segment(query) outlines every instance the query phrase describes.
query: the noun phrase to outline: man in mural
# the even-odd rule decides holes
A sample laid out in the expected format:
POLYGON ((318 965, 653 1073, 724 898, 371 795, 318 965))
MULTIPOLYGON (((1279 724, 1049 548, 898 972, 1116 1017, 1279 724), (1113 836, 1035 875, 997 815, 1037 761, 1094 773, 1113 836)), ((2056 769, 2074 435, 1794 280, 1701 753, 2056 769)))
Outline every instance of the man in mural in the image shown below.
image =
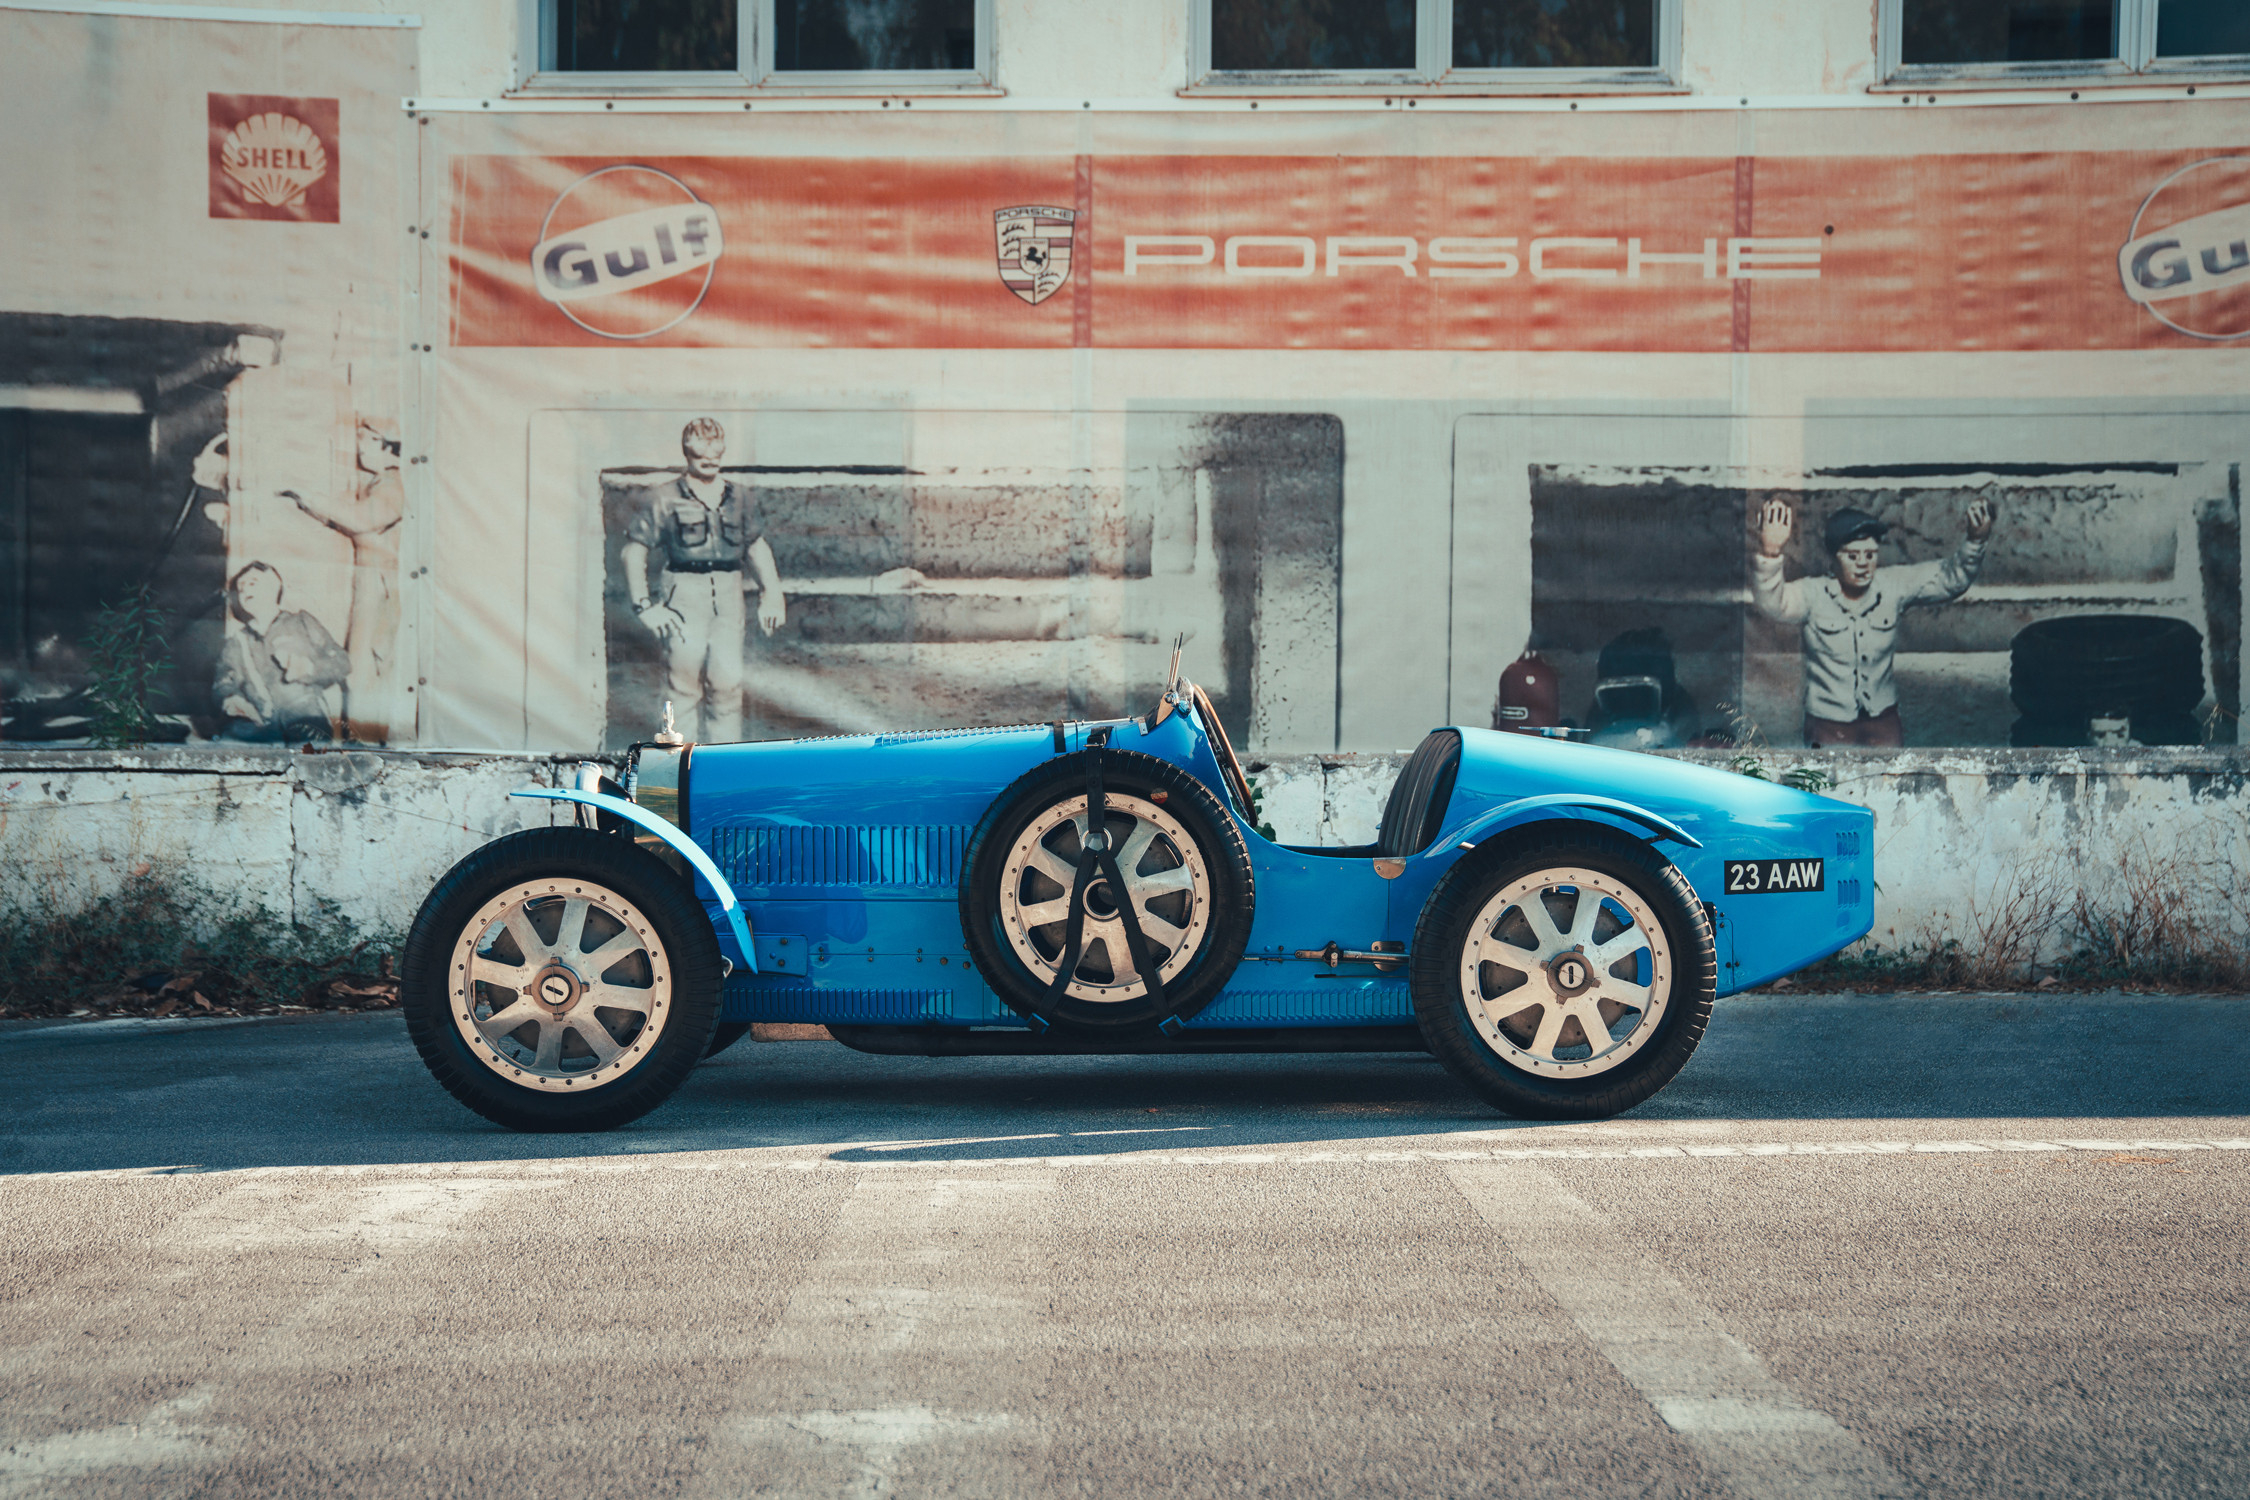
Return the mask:
POLYGON ((281 491, 305 513, 349 539, 353 552, 351 598, 344 645, 351 663, 346 709, 346 738, 380 744, 389 736, 387 722, 400 613, 398 594, 399 534, 405 504, 400 472, 401 441, 373 422, 362 419, 356 427, 357 471, 350 496, 330 502, 308 500, 294 491, 281 491))
POLYGON ((1889 528, 1873 515, 1853 507, 1840 508, 1827 522, 1822 541, 1833 560, 1833 577, 1784 581, 1783 553, 1794 528, 1794 509, 1783 498, 1770 498, 1760 511, 1752 563, 1752 599, 1761 613, 1779 622, 1802 624, 1805 701, 1804 735, 1807 745, 1894 747, 1904 744, 1893 672, 1901 610, 1916 604, 1948 601, 1963 595, 1975 581, 1994 522, 1993 506, 1981 495, 1965 510, 1965 540, 1949 558, 1922 564, 1879 567, 1879 544, 1889 528))
POLYGON ((222 714, 229 720, 220 737, 237 741, 300 743, 333 739, 325 691, 345 682, 351 660, 317 619, 302 611, 282 609, 286 589, 279 573, 261 560, 244 566, 229 583, 230 608, 243 627, 227 637, 213 688, 222 714))
POLYGON ((747 618, 745 586, 754 581, 760 596, 756 616, 759 629, 769 636, 786 622, 786 604, 773 554, 758 524, 751 490, 721 477, 727 436, 721 423, 699 416, 682 431, 683 473, 645 491, 619 556, 635 617, 664 643, 670 689, 681 732, 691 739, 715 743, 740 739, 747 618), (651 561, 665 574, 661 594, 651 561))

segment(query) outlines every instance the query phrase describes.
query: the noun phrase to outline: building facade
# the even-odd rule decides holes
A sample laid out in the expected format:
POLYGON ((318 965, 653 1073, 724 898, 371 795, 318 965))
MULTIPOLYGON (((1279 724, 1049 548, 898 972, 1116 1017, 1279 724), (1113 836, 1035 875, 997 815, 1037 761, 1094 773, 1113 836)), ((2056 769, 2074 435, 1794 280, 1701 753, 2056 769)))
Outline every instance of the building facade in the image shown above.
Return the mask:
POLYGON ((100 623, 135 598, 162 620, 170 665, 156 700, 160 738, 582 750, 646 738, 668 701, 691 734, 752 736, 1020 722, 1145 708, 1178 636, 1240 737, 1265 753, 1409 745, 1434 723, 1571 723, 1620 745, 1850 742, 1923 746, 2240 743, 2241 473, 2250 438, 2250 12, 2218 0, 1297 0, 433 0, 412 13, 0 0, 6 279, 0 283, 0 737, 66 743, 89 732, 104 681, 100 623))

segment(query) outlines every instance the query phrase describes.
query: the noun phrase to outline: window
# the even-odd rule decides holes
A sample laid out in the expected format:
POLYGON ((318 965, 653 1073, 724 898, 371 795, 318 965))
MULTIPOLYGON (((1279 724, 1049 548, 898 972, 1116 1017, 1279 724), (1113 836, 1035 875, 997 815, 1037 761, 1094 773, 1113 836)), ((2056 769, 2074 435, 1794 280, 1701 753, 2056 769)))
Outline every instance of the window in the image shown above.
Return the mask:
POLYGON ((708 88, 757 84, 785 87, 980 85, 989 82, 990 0, 524 0, 535 13, 538 66, 531 83, 538 88, 708 88))
POLYGON ((2250 71, 2250 5, 2241 0, 1885 0, 1885 78, 1906 82, 2097 74, 2130 75, 2156 71, 2250 71))
POLYGON ((1676 72, 1679 0, 1198 0, 1196 81, 1203 87, 1490 85, 1530 88, 1669 85, 1676 72))

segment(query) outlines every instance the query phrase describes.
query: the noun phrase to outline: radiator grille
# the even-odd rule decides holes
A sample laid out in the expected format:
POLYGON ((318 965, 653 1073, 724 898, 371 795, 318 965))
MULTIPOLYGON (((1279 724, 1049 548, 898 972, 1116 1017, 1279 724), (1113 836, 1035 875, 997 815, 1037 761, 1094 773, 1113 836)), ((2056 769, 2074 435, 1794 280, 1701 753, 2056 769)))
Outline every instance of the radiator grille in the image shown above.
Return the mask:
POLYGON ((1336 985, 1329 989, 1274 991, 1225 991, 1210 1007, 1196 1017, 1191 1026, 1219 1026, 1260 1023, 1411 1022, 1414 1016, 1409 986, 1399 983, 1367 986, 1336 985))
POLYGON ((738 891, 782 887, 957 887, 965 851, 973 830, 965 826, 792 825, 714 828, 708 835, 709 854, 738 891))
POLYGON ((950 1013, 953 999, 951 990, 893 989, 845 989, 797 985, 781 986, 747 977, 728 982, 722 1014, 723 1020, 875 1024, 910 1023, 946 1018, 950 1013))

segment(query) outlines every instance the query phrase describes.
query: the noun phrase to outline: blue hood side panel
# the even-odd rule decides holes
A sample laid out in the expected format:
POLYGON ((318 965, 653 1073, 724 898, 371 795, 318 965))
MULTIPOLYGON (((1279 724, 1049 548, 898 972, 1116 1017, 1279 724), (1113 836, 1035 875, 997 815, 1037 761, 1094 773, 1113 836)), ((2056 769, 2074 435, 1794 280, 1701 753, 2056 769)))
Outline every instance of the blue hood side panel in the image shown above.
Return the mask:
MULTIPOLYGON (((1724 770, 1648 754, 1464 727, 1462 767, 1443 830, 1427 852, 1412 862, 1393 900, 1416 911, 1445 869, 1460 858, 1459 833, 1484 813, 1525 797, 1571 793, 1617 798, 1675 823, 1704 844, 1699 850, 1664 841, 1655 846, 1723 916, 1718 992, 1726 994, 1768 982, 1837 951, 1870 931, 1874 915, 1873 814, 1862 807, 1724 770), (1826 879, 1820 892, 1731 894, 1725 890, 1725 865, 1732 859, 1823 859, 1826 879)), ((1564 808, 1557 816, 1600 817, 1564 808)))
MULTIPOLYGON (((1382 880, 1370 859, 1309 854, 1265 841, 1228 796, 1207 739, 1191 714, 1181 711, 1145 735, 1137 722, 1112 726, 1112 747, 1155 754, 1195 775, 1236 819, 1252 860, 1258 904, 1246 959, 1223 994, 1191 1026, 1405 1024, 1413 1018, 1403 970, 1346 964, 1339 972, 1294 956, 1298 949, 1411 941, 1424 900, 1462 854, 1458 833, 1489 810, 1526 797, 1571 794, 1620 799, 1678 825, 1706 846, 1656 845, 1722 915, 1720 992, 1763 983, 1832 952, 1866 932, 1873 912, 1872 816, 1861 808, 1718 770, 1641 754, 1465 728, 1463 764, 1440 834, 1395 880, 1382 880), (1822 892, 1729 896, 1722 887, 1728 859, 1823 858, 1827 878, 1822 892)), ((956 892, 974 828, 1009 783, 1057 753, 1051 726, 699 747, 687 783, 691 831, 733 883, 759 939, 761 975, 729 983, 728 1018, 876 1024, 1019 1025, 969 965, 956 910, 956 892)), ((1066 726, 1066 748, 1082 749, 1091 725, 1066 726)), ((1555 807, 1556 818, 1604 815, 1555 807)))

